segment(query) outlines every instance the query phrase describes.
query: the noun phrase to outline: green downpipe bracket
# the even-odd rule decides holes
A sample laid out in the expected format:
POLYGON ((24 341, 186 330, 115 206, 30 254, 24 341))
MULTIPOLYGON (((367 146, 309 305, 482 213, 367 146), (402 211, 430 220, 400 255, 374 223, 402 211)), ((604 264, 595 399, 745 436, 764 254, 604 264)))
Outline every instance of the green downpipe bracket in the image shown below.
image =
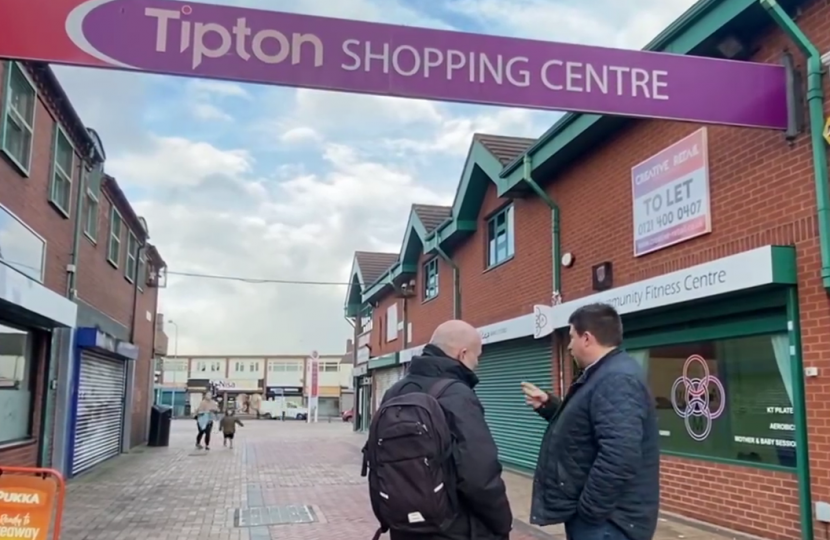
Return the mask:
POLYGON ((801 539, 806 540, 814 540, 810 467, 809 458, 809 444, 807 428, 807 411, 805 390, 799 309, 797 289, 790 286, 787 293, 787 305, 788 333, 790 348, 790 360, 793 391, 792 395, 796 442, 796 472, 798 483, 799 502, 801 529, 801 539))
POLYGON ((807 98, 812 149, 819 235, 822 283, 825 289, 830 291, 830 193, 828 185, 828 171, 826 145, 823 135, 823 127, 825 122, 824 109, 824 96, 822 83, 823 71, 820 52, 809 40, 795 22, 775 0, 758 0, 782 30, 799 48, 807 59, 807 98))
POLYGON ((552 283, 553 293, 561 294, 561 281, 560 262, 561 258, 560 249, 560 210, 558 206, 551 198, 533 179, 531 174, 532 170, 531 156, 525 154, 523 158, 523 180, 534 192, 551 210, 551 229, 552 251, 552 283))
POLYGON ((453 272, 453 319, 460 320, 462 316, 461 311, 461 295, 460 274, 459 267, 439 245, 436 245, 436 251, 441 258, 452 268, 453 272))

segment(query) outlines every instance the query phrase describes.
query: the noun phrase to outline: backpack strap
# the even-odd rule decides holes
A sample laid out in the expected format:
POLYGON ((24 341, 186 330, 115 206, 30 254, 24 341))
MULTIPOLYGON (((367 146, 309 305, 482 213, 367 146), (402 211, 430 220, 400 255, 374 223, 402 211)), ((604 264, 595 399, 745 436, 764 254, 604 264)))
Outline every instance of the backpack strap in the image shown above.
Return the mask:
POLYGON ((460 383, 460 381, 453 379, 440 379, 430 387, 428 394, 437 400, 439 400, 443 395, 449 387, 456 383, 460 383))

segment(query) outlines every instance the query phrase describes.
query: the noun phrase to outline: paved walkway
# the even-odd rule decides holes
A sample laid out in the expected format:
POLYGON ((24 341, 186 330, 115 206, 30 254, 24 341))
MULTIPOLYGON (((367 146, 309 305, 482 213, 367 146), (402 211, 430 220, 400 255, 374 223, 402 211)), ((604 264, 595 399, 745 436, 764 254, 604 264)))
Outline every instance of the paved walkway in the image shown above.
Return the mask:
MULTIPOLYGON (((359 474, 362 437, 351 432, 349 425, 338 422, 309 425, 301 422, 251 421, 237 431, 236 448, 231 452, 215 440, 210 453, 193 449, 194 426, 192 420, 175 421, 170 448, 142 448, 103 464, 93 471, 70 482, 61 540, 369 540, 377 527, 369 505, 366 482, 359 474)), ((728 537, 664 521, 656 539, 723 540, 728 537)), ((516 518, 527 519, 529 480, 517 475, 506 475, 516 518)), ((562 537, 556 528, 540 530, 518 521, 512 540, 542 540, 562 537)))

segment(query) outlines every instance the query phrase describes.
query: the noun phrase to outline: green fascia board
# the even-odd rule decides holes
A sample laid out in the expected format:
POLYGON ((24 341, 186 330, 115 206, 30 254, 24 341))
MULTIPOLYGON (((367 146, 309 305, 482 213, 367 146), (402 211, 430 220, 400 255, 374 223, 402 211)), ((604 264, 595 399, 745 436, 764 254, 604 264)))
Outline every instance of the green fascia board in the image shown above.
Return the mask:
POLYGON ((361 303, 361 295, 363 280, 356 256, 354 256, 344 304, 345 315, 348 317, 356 316, 359 311, 361 303))
POLYGON ((367 303, 371 301, 387 294, 393 290, 392 285, 402 276, 408 276, 417 273, 418 264, 417 263, 398 263, 383 275, 362 294, 362 303, 367 303))
MULTIPOLYGON (((700 0, 645 47, 646 51, 680 54, 688 54, 719 32, 729 23, 748 9, 757 4, 757 0, 700 0)), ((568 113, 563 117, 530 148, 507 165, 501 173, 502 181, 499 186, 499 192, 504 193, 513 188, 523 180, 522 162, 525 155, 531 156, 534 171, 542 166, 556 154, 572 143, 584 132, 594 126, 599 126, 611 117, 591 114, 568 113)))
POLYGON ((400 254, 399 259, 403 264, 417 264, 419 260, 427 234, 425 227, 413 209, 410 213, 400 254))
POLYGON ((399 364, 399 352, 394 352, 378 357, 374 358, 370 358, 368 362, 367 369, 371 371, 376 369, 395 366, 399 364))
POLYGON ((794 246, 772 246, 772 264, 773 282, 777 284, 797 285, 797 260, 796 251, 794 246))
POLYGON ((478 141, 474 139, 467 156, 452 208, 452 218, 436 229, 425 244, 425 252, 430 253, 439 245, 444 245, 476 231, 478 218, 489 183, 498 184, 500 173, 503 167, 502 163, 478 141))
POLYGON ((468 154, 457 191, 452 211, 453 221, 460 220, 476 220, 489 182, 496 182, 503 168, 502 163, 477 140, 474 140, 468 154))

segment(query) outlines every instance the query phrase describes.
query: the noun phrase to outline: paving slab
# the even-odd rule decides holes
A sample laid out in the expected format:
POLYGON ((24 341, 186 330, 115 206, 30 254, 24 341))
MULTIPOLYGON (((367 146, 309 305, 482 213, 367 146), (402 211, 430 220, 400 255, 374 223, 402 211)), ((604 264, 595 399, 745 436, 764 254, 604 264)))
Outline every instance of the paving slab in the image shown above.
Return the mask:
MULTIPOLYGON (((142 448, 111 460, 69 482, 62 540, 263 540, 369 540, 377 525, 370 507, 365 478, 360 477, 360 451, 365 437, 352 432, 349 425, 337 422, 315 424, 250 419, 237 433, 233 450, 223 448, 219 436, 210 451, 195 451, 195 423, 188 420, 174 421, 169 448, 142 448)), ((557 527, 541 529, 526 524, 530 482, 526 476, 509 473, 505 475, 517 524, 511 540, 545 540, 564 538, 557 527)), ((721 540, 732 537, 664 522, 656 539, 721 540)))

